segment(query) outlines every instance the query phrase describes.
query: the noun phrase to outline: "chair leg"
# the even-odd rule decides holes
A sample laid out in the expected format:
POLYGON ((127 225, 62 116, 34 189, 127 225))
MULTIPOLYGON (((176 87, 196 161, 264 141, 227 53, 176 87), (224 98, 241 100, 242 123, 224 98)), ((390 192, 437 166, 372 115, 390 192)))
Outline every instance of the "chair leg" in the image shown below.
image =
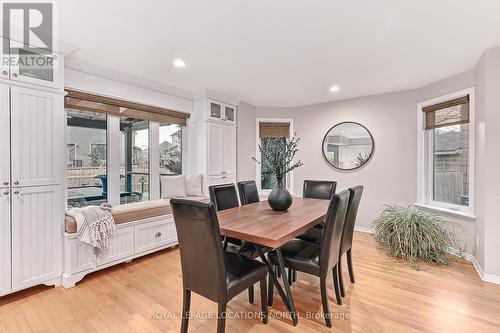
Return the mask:
MULTIPOLYGON (((267 287, 266 278, 265 278, 260 281, 261 306, 262 312, 262 320, 264 324, 268 324, 268 307, 267 296, 268 298, 267 291, 267 287)), ((272 286, 272 281, 271 284, 272 286)))
POLYGON ((288 270, 288 281, 290 286, 292 286, 294 281, 293 280, 293 272, 294 270, 290 268, 288 270))
POLYGON ((248 288, 248 295, 249 303, 252 304, 254 303, 254 286, 252 286, 248 288))
POLYGON ((224 238, 223 247, 224 251, 228 250, 227 249, 228 243, 229 240, 228 237, 226 237, 224 238))
POLYGON ((226 310, 226 305, 225 303, 223 304, 218 304, 218 314, 217 329, 217 333, 223 333, 225 332, 226 310))
POLYGON ((339 286, 338 277, 338 267, 336 266, 334 266, 332 270, 334 289, 335 294, 336 298, 336 301, 338 305, 342 305, 342 300, 339 286))
MULTIPOLYGON (((272 306, 273 305, 274 295, 274 284, 271 277, 271 274, 268 274, 268 298, 267 302, 268 306, 272 306)), ((273 267, 275 273, 276 275, 277 268, 275 267, 273 267)))
POLYGON ((190 306, 191 292, 189 289, 184 288, 183 291, 183 305, 182 316, 181 329, 181 333, 187 333, 188 331, 189 317, 190 306))
POLYGON ((327 291, 326 282, 326 277, 320 277, 320 287, 323 310, 325 322, 327 327, 331 328, 332 327, 331 318, 328 301, 327 291))
POLYGON ((339 259, 337 266, 338 268, 338 276, 340 293, 342 297, 345 297, 345 292, 343 280, 342 269, 342 256, 340 256, 339 259))
POLYGON ((293 270, 293 281, 296 282, 297 280, 297 271, 295 270, 293 270))
POLYGON ((348 251, 347 249, 347 259, 348 269, 351 283, 355 283, 355 279, 354 274, 352 260, 352 249, 351 247, 348 251))

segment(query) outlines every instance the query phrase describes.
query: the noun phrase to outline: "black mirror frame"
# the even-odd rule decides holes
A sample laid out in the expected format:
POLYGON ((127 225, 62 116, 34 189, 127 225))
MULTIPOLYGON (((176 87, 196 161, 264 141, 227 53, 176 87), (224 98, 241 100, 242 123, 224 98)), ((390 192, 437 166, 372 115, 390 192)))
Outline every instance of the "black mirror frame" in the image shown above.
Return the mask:
POLYGON ((322 145, 321 149, 324 160, 331 166, 338 170, 345 171, 351 171, 359 169, 365 166, 371 159, 374 153, 375 149, 375 141, 372 134, 371 133, 366 126, 363 125, 357 122, 349 121, 345 121, 336 124, 329 129, 324 136, 321 145, 322 145), (334 128, 338 126, 346 123, 351 124, 355 124, 360 126, 365 129, 370 136, 372 143, 372 149, 369 156, 364 163, 354 168, 350 169, 343 169, 336 166, 331 163, 328 159, 325 154, 324 145, 325 147, 325 141, 328 135, 334 128))

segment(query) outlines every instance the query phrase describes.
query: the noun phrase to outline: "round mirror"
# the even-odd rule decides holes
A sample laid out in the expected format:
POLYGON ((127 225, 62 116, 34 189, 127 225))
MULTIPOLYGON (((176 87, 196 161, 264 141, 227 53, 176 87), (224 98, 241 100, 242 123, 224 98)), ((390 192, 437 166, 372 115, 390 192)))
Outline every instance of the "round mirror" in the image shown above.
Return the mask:
POLYGON ((373 137, 366 127, 358 123, 352 122, 343 122, 334 126, 328 131, 323 140, 323 154, 328 163, 337 169, 346 170, 352 170, 360 167, 369 161, 372 155, 374 147, 373 137))

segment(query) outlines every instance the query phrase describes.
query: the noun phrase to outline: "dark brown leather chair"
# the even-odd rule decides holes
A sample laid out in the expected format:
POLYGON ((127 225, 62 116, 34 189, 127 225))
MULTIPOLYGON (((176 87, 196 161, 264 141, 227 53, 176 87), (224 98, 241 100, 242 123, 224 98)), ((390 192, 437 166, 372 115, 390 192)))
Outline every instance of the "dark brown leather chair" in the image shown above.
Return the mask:
POLYGON ((260 283, 263 321, 266 325, 268 316, 266 290, 267 266, 261 262, 233 253, 224 252, 220 239, 220 231, 217 216, 213 204, 174 198, 170 201, 178 236, 183 280, 183 303, 181 332, 187 332, 188 328, 191 292, 194 292, 213 301, 218 303, 218 314, 217 333, 225 332, 225 313, 227 302, 259 281, 260 283))
POLYGON ((335 181, 308 180, 304 180, 303 187, 303 198, 311 198, 329 200, 332 198, 336 191, 337 182, 335 181))
MULTIPOLYGON (((209 191, 210 199, 216 211, 220 211, 232 208, 239 207, 239 202, 237 193, 235 185, 231 183, 227 184, 215 185, 209 187, 209 191)), ((224 239, 223 248, 229 252, 238 253, 242 252, 245 242, 234 238, 226 237, 224 239)), ((251 286, 248 291, 249 302, 253 304, 254 302, 254 288, 255 287, 251 286)), ((247 255, 249 257, 253 256, 247 255)))
MULTIPOLYGON (((332 196, 330 203, 325 219, 323 234, 321 245, 298 239, 293 240, 280 247, 283 257, 285 267, 317 276, 320 278, 321 297, 326 326, 331 327, 331 316, 329 308, 326 285, 328 276, 333 274, 334 289, 338 305, 342 303, 340 294, 338 278, 338 263, 343 229, 349 200, 350 192, 346 190, 332 196)), ((274 265, 278 265, 277 258, 274 252, 269 252, 269 258, 274 265)), ((269 296, 268 303, 272 305, 273 291, 272 283, 269 286, 269 296)))
POLYGON ((253 181, 244 181, 238 182, 238 190, 242 206, 254 203, 261 201, 260 200, 256 183, 252 180, 253 181))
POLYGON ((345 293, 343 280, 342 275, 341 264, 342 256, 347 252, 347 263, 349 275, 351 283, 355 283, 354 270, 353 272, 352 254, 353 234, 359 206, 363 191, 364 187, 360 185, 355 187, 349 188, 350 194, 348 208, 346 216, 346 220, 344 226, 341 248, 339 255, 339 262, 338 266, 339 270, 339 285, 342 297, 345 297, 345 293))
MULTIPOLYGON (((338 267, 339 273, 339 285, 342 297, 345 297, 345 292, 341 267, 341 260, 343 255, 347 253, 347 264, 351 283, 355 283, 352 259, 352 246, 353 234, 359 205, 364 187, 360 185, 355 187, 349 188, 350 196, 343 232, 341 248, 339 256, 339 263, 338 267)), ((313 243, 320 244, 322 237, 322 229, 312 228, 304 234, 300 236, 300 239, 306 240, 313 243)))
POLYGON ((225 184, 210 186, 209 189, 209 194, 211 202, 214 204, 216 211, 221 211, 227 209, 238 207, 239 203, 237 194, 236 189, 234 184, 230 183, 231 184, 225 184))

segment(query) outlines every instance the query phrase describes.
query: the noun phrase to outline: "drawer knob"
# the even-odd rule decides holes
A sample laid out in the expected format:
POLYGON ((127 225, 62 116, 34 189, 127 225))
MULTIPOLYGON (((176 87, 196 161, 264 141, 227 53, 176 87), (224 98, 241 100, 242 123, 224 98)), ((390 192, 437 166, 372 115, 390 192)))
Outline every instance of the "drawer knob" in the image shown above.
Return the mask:
POLYGON ((18 77, 18 74, 16 73, 11 74, 14 76, 12 77, 18 77))
POLYGON ((157 232, 155 235, 156 238, 158 238, 162 236, 162 233, 161 232, 157 232))
POLYGON ((10 182, 7 181, 3 182, 3 185, 9 185, 9 183, 10 182))
POLYGON ((8 73, 5 69, 3 72, 2 70, 2 74, 5 76, 9 74, 8 73))

